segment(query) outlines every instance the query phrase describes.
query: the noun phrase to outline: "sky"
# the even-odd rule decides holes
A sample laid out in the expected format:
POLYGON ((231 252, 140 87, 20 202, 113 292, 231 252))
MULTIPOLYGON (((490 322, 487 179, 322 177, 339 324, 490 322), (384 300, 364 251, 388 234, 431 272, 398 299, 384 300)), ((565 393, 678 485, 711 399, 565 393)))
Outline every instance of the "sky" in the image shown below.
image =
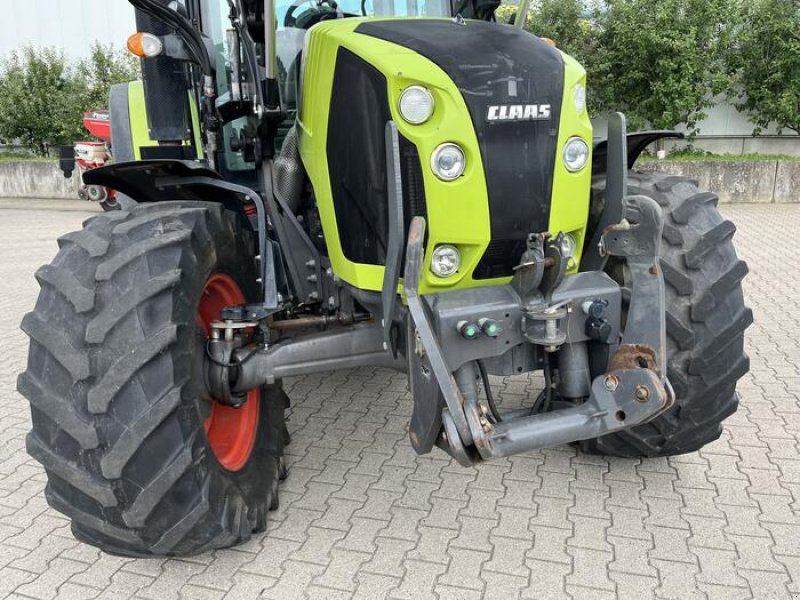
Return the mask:
POLYGON ((111 43, 123 49, 128 36, 135 31, 134 10, 126 0, 0 0, 0 56, 6 56, 12 49, 29 44, 40 46, 53 46, 61 48, 71 57, 81 58, 87 55, 93 41, 111 43))

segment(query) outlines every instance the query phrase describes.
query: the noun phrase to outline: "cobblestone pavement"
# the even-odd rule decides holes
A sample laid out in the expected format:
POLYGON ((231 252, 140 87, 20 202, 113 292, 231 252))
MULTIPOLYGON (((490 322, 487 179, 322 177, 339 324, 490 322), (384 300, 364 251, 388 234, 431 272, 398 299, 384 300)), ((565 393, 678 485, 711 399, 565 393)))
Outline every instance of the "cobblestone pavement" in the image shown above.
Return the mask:
MULTIPOLYGON (((800 206, 735 206, 724 210, 739 225, 738 248, 752 269, 745 288, 756 319, 747 342, 753 370, 740 384, 742 407, 726 424, 723 438, 697 453, 665 460, 619 460, 585 455, 563 446, 463 470, 440 453, 418 458, 412 451, 406 433, 411 401, 402 376, 385 371, 364 369, 293 380, 287 384, 294 403, 289 422, 294 439, 287 452, 291 473, 281 490, 281 507, 273 513, 269 531, 241 547, 181 560, 132 560, 108 556, 71 538, 67 519, 47 507, 43 497, 44 473, 23 449, 29 422, 28 404, 14 391, 16 374, 23 369, 27 343, 17 324, 37 297, 34 269, 54 256, 56 236, 79 227, 92 208, 80 202, 0 202, 0 307, 5 321, 0 390, 0 596, 40 598, 278 598, 539 598, 575 597, 582 598, 800 598, 800 337, 800 275, 784 258, 783 244, 793 244, 800 226, 800 206)), ((496 381, 504 402, 519 402, 536 382, 518 378, 496 381)))

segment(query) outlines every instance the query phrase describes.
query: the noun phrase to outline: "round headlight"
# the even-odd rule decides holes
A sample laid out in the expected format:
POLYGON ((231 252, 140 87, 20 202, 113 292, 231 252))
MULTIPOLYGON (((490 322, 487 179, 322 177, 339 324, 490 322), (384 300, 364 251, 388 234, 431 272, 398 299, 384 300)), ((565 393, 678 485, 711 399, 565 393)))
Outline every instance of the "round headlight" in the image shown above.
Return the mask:
POLYGON ((455 246, 448 244, 444 244, 436 247, 432 253, 431 264, 431 270, 437 277, 448 277, 456 273, 459 269, 461 260, 460 253, 455 246))
POLYGON ((562 250, 565 257, 570 258, 575 256, 577 247, 577 243, 575 237, 571 234, 568 233, 564 235, 562 242, 562 250))
POLYGON ((582 170, 588 162, 590 154, 588 144, 582 138, 576 137, 572 137, 565 145, 563 153, 563 161, 568 171, 575 172, 582 170))
POLYGON ((399 111, 404 120, 412 124, 421 124, 427 121, 432 115, 434 108, 434 100, 432 95, 429 90, 421 86, 410 86, 401 93, 399 101, 399 111))
POLYGON ((441 145, 434 151, 431 161, 431 165, 434 172, 439 178, 446 181, 450 181, 454 180, 463 174, 466 164, 465 156, 461 148, 455 144, 451 143, 446 143, 441 145))

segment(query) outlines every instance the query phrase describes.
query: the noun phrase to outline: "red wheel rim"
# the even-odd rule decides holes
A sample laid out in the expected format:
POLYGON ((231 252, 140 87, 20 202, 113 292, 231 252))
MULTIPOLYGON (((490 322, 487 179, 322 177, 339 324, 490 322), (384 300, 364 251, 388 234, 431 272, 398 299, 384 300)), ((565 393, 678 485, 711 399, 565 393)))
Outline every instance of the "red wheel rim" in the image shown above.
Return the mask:
MULTIPOLYGON (((239 408, 233 408, 212 400, 211 410, 204 423, 207 439, 214 454, 222 466, 231 471, 238 471, 245 465, 252 451, 257 433, 261 391, 256 389, 249 392, 245 403, 239 408)), ((209 336, 211 322, 219 318, 221 310, 226 306, 243 304, 246 300, 237 283, 226 273, 215 273, 208 279, 202 293, 198 308, 197 319, 198 326, 209 336)))

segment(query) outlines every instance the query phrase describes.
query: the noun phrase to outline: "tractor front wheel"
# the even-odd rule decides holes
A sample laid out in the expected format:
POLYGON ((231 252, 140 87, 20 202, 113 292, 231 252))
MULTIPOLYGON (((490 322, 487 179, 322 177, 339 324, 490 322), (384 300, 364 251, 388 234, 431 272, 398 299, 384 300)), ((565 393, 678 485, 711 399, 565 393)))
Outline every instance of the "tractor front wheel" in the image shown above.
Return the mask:
MULTIPOLYGON (((664 224, 660 264, 665 282, 667 344, 667 373, 676 395, 676 401, 667 413, 646 424, 582 443, 583 448, 592 453, 626 457, 667 456, 695 451, 718 438, 722 431, 722 421, 737 410, 736 382, 749 370, 749 360, 744 351, 744 331, 753 321, 752 311, 745 306, 741 282, 748 271, 746 263, 738 258, 732 242, 735 226, 721 215, 717 207, 717 196, 700 190, 695 182, 687 178, 657 173, 630 172, 628 193, 650 196, 663 208, 664 224)), ((601 177, 593 183, 593 201, 603 201, 606 181, 601 177)), ((611 267, 610 274, 623 284, 625 273, 611 267)))
POLYGON ((267 511, 276 506, 285 431, 284 411, 288 401, 280 387, 272 386, 250 392, 242 408, 232 408, 208 398, 201 370, 210 323, 223 307, 258 298, 254 235, 240 216, 215 204, 177 202, 136 206, 131 210, 100 215, 87 222, 83 230, 61 237, 57 258, 36 273, 42 288, 34 311, 25 317, 21 327, 31 338, 28 368, 18 379, 18 389, 31 403, 33 429, 26 440, 29 453, 43 465, 48 475, 46 497, 50 505, 70 517, 77 538, 111 553, 130 556, 185 555, 238 544, 265 527, 267 511))

